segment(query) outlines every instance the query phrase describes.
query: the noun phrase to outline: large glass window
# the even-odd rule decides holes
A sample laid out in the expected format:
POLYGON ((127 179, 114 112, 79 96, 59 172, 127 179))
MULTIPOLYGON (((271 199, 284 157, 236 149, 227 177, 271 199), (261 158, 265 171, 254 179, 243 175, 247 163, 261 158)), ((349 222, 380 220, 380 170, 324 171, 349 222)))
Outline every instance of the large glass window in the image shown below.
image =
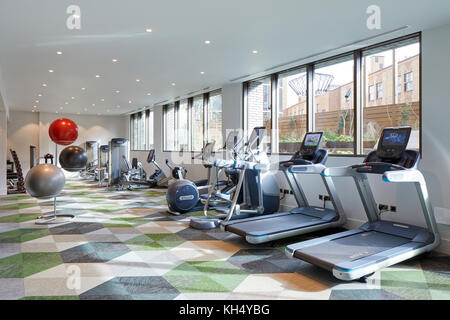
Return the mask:
POLYGON ((211 93, 209 96, 208 109, 207 136, 209 142, 215 140, 215 149, 220 149, 223 143, 222 138, 222 96, 220 91, 211 93))
POLYGON ((204 140, 204 102, 203 95, 199 95, 194 97, 192 101, 191 118, 191 123, 192 151, 201 151, 203 146, 204 140))
POLYGON ((146 112, 144 111, 140 113, 139 114, 139 150, 147 150, 147 136, 146 131, 147 133, 147 127, 146 112))
POLYGON ((175 108, 174 104, 170 104, 166 106, 165 105, 164 116, 164 126, 165 130, 164 135, 164 150, 167 151, 175 151, 175 108))
POLYGON ((419 124, 420 96, 419 92, 420 52, 420 46, 418 37, 405 40, 363 51, 363 86, 367 88, 376 83, 377 87, 377 100, 363 99, 362 113, 363 117, 363 153, 367 154, 374 146, 383 128, 390 126, 412 126, 412 132, 408 148, 419 149, 419 124))
POLYGON ((420 150, 420 41, 420 35, 416 34, 354 51, 337 57, 308 64, 297 68, 268 75, 245 83, 245 129, 250 130, 257 125, 265 125, 272 130, 270 152, 292 154, 298 149, 306 131, 324 131, 323 146, 332 154, 351 154, 364 155, 373 149, 383 128, 393 126, 409 126, 413 128, 408 148, 420 150))
POLYGON ((131 121, 130 122, 131 127, 130 130, 131 133, 130 138, 131 139, 130 144, 132 150, 137 150, 138 148, 138 114, 132 114, 130 118, 131 121))
POLYGON ((188 100, 183 100, 179 102, 178 109, 178 120, 177 131, 178 135, 177 144, 178 142, 177 150, 184 151, 190 151, 189 140, 188 122, 189 118, 188 107, 188 100))
POLYGON ((148 149, 150 149, 154 148, 154 141, 153 132, 154 124, 154 120, 153 116, 154 116, 153 110, 147 110, 147 120, 148 144, 148 149))
POLYGON ((353 55, 337 59, 314 65, 313 81, 314 101, 314 131, 324 131, 324 136, 323 140, 324 148, 335 154, 354 154, 354 101, 353 97, 354 79, 354 62, 353 55))
POLYGON ((278 132, 279 139, 278 148, 280 153, 293 153, 299 150, 302 141, 307 129, 307 77, 306 68, 291 71, 278 74, 277 89, 278 132))
POLYGON ((247 112, 249 116, 247 116, 247 131, 250 133, 255 127, 266 126, 268 138, 267 141, 270 146, 270 139, 272 128, 272 114, 271 91, 271 77, 263 77, 265 78, 258 79, 248 82, 247 91, 247 112))
POLYGON ((222 147, 223 140, 222 135, 222 98, 221 91, 218 90, 213 92, 207 93, 179 101, 163 107, 164 121, 164 142, 164 150, 169 151, 194 151, 198 152, 202 150, 204 141, 216 141, 216 150, 222 147))

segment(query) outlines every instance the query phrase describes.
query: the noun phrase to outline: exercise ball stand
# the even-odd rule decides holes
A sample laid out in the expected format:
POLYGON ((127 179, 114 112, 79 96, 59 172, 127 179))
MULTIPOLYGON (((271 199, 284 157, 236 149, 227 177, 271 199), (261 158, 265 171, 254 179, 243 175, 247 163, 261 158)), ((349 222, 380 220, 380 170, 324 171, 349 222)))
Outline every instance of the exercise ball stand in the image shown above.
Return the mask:
MULTIPOLYGON (((37 225, 43 225, 61 223, 67 222, 71 219, 75 218, 75 215, 69 214, 57 214, 56 207, 56 199, 57 195, 56 194, 53 198, 53 212, 50 214, 42 215, 38 217, 37 216, 37 221, 34 223, 37 225), (58 218, 67 218, 67 220, 61 221, 57 221, 58 218)), ((58 146, 59 145, 55 144, 55 165, 58 166, 58 146)))

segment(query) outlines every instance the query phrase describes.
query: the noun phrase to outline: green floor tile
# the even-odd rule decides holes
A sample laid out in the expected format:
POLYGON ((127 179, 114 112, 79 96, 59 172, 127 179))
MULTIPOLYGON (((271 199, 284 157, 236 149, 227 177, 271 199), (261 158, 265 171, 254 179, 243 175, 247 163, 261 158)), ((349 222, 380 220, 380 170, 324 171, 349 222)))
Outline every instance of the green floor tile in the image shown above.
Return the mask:
POLYGON ((28 214, 20 213, 22 214, 17 214, 6 216, 0 217, 0 223, 19 223, 27 221, 35 220, 37 217, 41 215, 41 213, 26 213, 28 214))
POLYGON ((0 259, 0 278, 23 278, 31 275, 48 269, 63 263, 59 253, 49 252, 43 252, 39 253, 22 253, 0 259))
POLYGON ((423 270, 408 270, 404 271, 381 271, 381 289, 383 289, 394 294, 407 299, 414 300, 418 299, 423 300, 427 300, 431 299, 431 297, 426 279, 423 270))
POLYGON ((30 198, 32 197, 27 194, 20 194, 22 195, 17 195, 2 197, 1 196, 0 201, 16 201, 28 199, 32 199, 30 198))
POLYGON ((40 206, 36 203, 33 203, 25 202, 23 203, 17 203, 0 206, 0 211, 3 211, 8 210, 8 211, 24 209, 34 207, 40 206))
POLYGON ((32 240, 44 237, 48 235, 50 235, 50 231, 47 229, 16 229, 18 230, 7 231, 9 232, 0 233, 0 243, 21 243, 32 240))

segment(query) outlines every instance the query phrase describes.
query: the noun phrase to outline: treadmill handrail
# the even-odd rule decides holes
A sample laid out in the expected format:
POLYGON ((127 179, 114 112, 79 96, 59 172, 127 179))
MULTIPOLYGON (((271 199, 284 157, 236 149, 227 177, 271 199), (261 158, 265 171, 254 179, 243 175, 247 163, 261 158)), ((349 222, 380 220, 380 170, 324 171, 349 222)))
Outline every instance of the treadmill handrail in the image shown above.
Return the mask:
POLYGON ((425 183, 425 180, 422 173, 418 170, 414 169, 404 169, 406 170, 396 171, 388 171, 384 173, 382 177, 383 181, 390 182, 398 183, 399 182, 410 182, 425 183))
POLYGON ((320 164, 307 164, 303 165, 294 165, 290 166, 288 170, 289 170, 290 173, 313 174, 321 174, 324 170, 326 168, 324 165, 320 164))
POLYGON ((362 174, 356 172, 352 169, 353 168, 348 166, 345 166, 341 167, 328 167, 323 170, 321 174, 322 176, 327 177, 336 177, 353 176, 356 174, 362 174))

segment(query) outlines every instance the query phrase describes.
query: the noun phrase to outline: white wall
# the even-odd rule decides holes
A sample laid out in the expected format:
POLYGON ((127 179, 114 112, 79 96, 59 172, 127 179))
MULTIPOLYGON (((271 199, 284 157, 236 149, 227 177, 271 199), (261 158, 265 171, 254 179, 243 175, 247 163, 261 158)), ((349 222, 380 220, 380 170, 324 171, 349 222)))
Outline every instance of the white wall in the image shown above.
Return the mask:
MULTIPOLYGON (((8 123, 8 155, 10 159, 9 148, 16 150, 22 165, 24 176, 29 171, 29 146, 34 144, 37 148, 39 157, 43 157, 47 153, 55 154, 55 145, 50 139, 48 133, 48 129, 51 123, 58 118, 66 117, 73 120, 77 125, 79 129, 79 135, 77 140, 74 144, 84 148, 85 141, 92 140, 98 141, 100 145, 107 144, 113 138, 122 137, 126 137, 128 132, 124 122, 125 116, 97 116, 91 115, 85 116, 81 115, 44 113, 21 112, 11 111, 8 123)), ((63 146, 59 146, 59 151, 63 150, 63 146)))

